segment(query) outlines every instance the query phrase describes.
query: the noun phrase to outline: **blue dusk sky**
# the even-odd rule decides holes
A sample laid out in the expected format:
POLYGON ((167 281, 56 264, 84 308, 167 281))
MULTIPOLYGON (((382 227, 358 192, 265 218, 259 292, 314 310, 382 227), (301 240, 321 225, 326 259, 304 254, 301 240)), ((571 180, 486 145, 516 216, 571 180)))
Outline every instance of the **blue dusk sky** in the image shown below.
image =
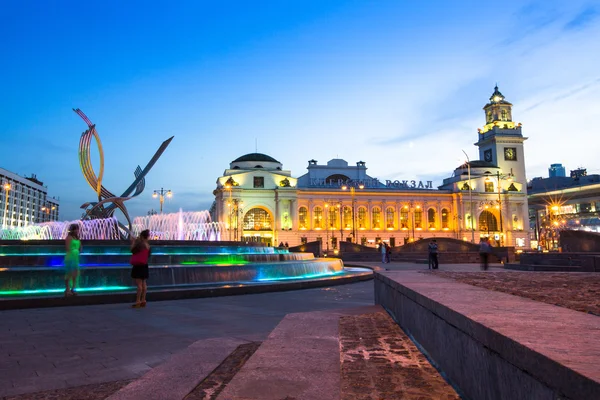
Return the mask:
POLYGON ((49 195, 61 197, 61 219, 75 219, 81 215, 80 205, 95 198, 80 172, 77 153, 80 135, 87 127, 71 108, 81 108, 97 126, 105 152, 105 187, 118 194, 131 183, 136 165, 144 166, 165 138, 176 137, 147 177, 146 193, 127 203, 134 216, 159 208, 151 190, 164 187, 175 192, 165 211, 209 209, 216 181, 233 159, 256 150, 276 158, 297 177, 305 173, 310 158, 322 163, 341 157, 351 164, 365 160, 370 175, 376 178, 433 180, 436 187, 463 161, 463 148, 472 159, 477 159, 477 129, 484 124, 483 108, 496 85, 513 105, 513 118, 524 125, 527 177, 547 176, 550 163, 563 163, 567 170, 585 166, 591 174, 600 172, 598 118, 600 114, 600 1, 388 1, 287 0, 273 1, 48 1, 4 0, 0 9, 0 94, 0 167, 24 175, 35 173, 49 188, 49 195))

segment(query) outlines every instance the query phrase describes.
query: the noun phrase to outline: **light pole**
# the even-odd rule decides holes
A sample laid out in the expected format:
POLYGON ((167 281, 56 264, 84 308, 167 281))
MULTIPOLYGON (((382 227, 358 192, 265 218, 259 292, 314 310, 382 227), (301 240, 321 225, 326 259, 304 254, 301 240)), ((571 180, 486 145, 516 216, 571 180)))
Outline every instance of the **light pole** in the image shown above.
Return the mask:
MULTIPOLYGON (((351 200, 352 208, 351 213, 352 211, 352 238, 353 242, 356 242, 356 238, 355 219, 355 188, 354 186, 350 186, 351 200)), ((345 185, 341 187, 344 191, 348 189, 348 186, 345 185)), ((358 187, 360 190, 364 189, 364 185, 360 184, 358 187)))
POLYGON ((3 187, 5 191, 5 210, 3 218, 3 229, 7 228, 6 227, 6 217, 8 212, 9 196, 9 192, 11 188, 10 182, 9 184, 8 182, 4 184, 3 187))
POLYGON ((327 255, 329 252, 329 220, 328 215, 329 211, 328 209, 329 205, 326 201, 324 205, 325 211, 325 215, 326 235, 326 249, 327 255))
POLYGON ((163 209, 164 200, 165 196, 170 199, 172 196, 172 191, 161 188, 160 190, 154 190, 153 194, 153 198, 155 198, 159 197, 160 205, 160 212, 162 215, 163 209))
POLYGON ((472 190, 472 186, 470 168, 470 162, 469 158, 467 154, 464 150, 462 150, 467 160, 468 178, 469 182, 468 186, 469 190, 470 214, 470 219, 471 235, 472 237, 471 242, 474 243, 474 239, 473 212, 472 190))
MULTIPOLYGON (((234 234, 234 240, 236 241, 238 240, 239 226, 240 221, 239 214, 240 216, 241 207, 243 206, 243 202, 242 201, 238 199, 232 199, 234 200, 229 199, 232 205, 231 213, 229 214, 233 215, 233 225, 231 226, 233 230, 234 234), (235 228, 232 227, 235 226, 235 228)), ((230 217, 230 224, 232 223, 230 217)))

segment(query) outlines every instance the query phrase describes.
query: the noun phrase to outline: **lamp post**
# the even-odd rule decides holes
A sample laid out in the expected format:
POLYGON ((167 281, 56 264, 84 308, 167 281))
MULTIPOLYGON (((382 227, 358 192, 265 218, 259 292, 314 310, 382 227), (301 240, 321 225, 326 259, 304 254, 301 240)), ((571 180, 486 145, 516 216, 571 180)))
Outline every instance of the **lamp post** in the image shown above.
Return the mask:
POLYGON ((240 220, 239 216, 242 209, 243 203, 241 200, 237 199, 230 200, 230 202, 232 207, 230 211, 230 224, 233 230, 234 234, 234 240, 238 242, 239 226, 240 220), (232 227, 235 226, 235 228, 232 227), (233 218, 233 222, 232 221, 233 218))
POLYGON ((326 235, 326 249, 327 255, 329 252, 329 220, 328 215, 329 211, 328 209, 329 205, 326 201, 324 205, 325 211, 325 215, 326 235))
POLYGON ((467 160, 468 178, 469 182, 468 186, 469 190, 470 214, 470 221, 471 235, 472 237, 471 242, 474 243, 474 236, 473 215, 473 211, 472 190, 471 175, 470 166, 470 162, 469 158, 467 154, 464 150, 462 150, 467 160))
MULTIPOLYGON (((351 208, 352 216, 352 238, 353 242, 356 242, 356 238, 355 219, 355 188, 354 186, 350 186, 351 200, 352 210, 351 208)), ((360 190, 364 189, 364 185, 360 184, 358 187, 360 190)), ((343 187, 342 185, 342 190, 348 190, 348 186, 344 185, 343 187)))
POLYGON ((159 197, 160 205, 160 213, 164 212, 163 211, 163 207, 165 195, 168 199, 172 197, 172 191, 161 188, 160 190, 154 190, 153 194, 153 198, 155 198, 159 197))
POLYGON ((3 225, 2 225, 5 230, 6 227, 6 219, 8 211, 9 197, 9 192, 11 188, 10 182, 9 184, 8 182, 4 184, 3 187, 5 191, 5 210, 3 218, 3 225))

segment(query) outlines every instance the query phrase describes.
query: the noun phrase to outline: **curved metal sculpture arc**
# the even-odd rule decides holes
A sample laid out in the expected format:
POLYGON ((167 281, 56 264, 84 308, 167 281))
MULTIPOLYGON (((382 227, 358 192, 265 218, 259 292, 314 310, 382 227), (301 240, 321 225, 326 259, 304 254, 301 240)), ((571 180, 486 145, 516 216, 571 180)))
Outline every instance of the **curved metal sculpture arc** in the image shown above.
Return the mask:
POLYGON ((125 190, 121 196, 117 196, 103 186, 102 181, 104 170, 104 154, 100 138, 93 123, 89 119, 80 109, 73 109, 84 121, 88 126, 88 130, 81 134, 79 149, 79 160, 83 175, 88 183, 96 193, 99 201, 85 203, 80 207, 86 211, 82 219, 112 218, 117 209, 121 211, 127 220, 128 228, 119 222, 119 226, 130 233, 132 229, 132 222, 124 202, 133 198, 141 194, 145 187, 145 176, 151 169, 166 149, 172 140, 173 136, 162 143, 157 151, 142 171, 139 164, 134 172, 135 179, 131 185, 125 190), (97 176, 95 172, 91 160, 91 149, 90 147, 92 138, 94 138, 98 147, 100 158, 100 170, 97 176))

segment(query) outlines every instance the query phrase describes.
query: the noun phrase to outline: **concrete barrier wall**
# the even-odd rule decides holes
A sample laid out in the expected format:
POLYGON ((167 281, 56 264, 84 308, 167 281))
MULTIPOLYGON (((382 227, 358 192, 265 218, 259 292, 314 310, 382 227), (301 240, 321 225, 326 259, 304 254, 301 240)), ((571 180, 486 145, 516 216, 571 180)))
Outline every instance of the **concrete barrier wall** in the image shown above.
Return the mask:
POLYGON ((528 399, 600 399, 600 339, 599 335, 600 321, 597 317, 558 307, 463 284, 429 275, 412 272, 384 272, 375 274, 375 302, 387 309, 403 329, 419 343, 434 362, 469 399, 528 399))

